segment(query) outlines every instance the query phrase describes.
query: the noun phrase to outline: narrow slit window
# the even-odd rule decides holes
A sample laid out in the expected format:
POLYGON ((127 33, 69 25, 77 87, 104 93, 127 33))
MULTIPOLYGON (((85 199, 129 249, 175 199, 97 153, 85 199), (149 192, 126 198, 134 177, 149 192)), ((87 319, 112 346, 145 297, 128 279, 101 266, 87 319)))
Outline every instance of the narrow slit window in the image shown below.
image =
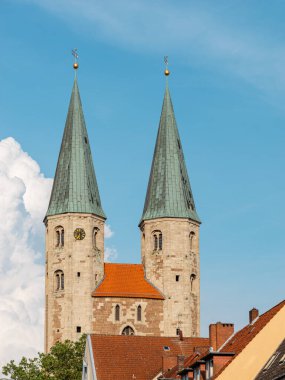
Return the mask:
POLYGON ((142 320, 142 309, 140 304, 137 308, 137 320, 140 321, 142 320))
POLYGON ((153 231, 153 238, 154 246, 154 250, 162 250, 162 235, 161 231, 153 231))
POLYGON ((95 227, 93 230, 93 247, 96 248, 97 248, 98 241, 96 240, 98 240, 98 236, 99 228, 95 227))
POLYGON ((154 235, 154 249, 157 250, 158 246, 158 240, 157 235, 154 235))
POLYGON ((118 305, 116 305, 115 310, 115 320, 118 321, 120 320, 120 306, 118 305))
POLYGON ((61 273, 61 290, 64 290, 64 273, 61 273))
POLYGON ((59 290, 60 288, 60 275, 58 274, 56 274, 56 290, 59 290))
POLYGON ((159 250, 162 250, 162 233, 159 233, 159 250))
POLYGON ((56 226, 55 233, 55 246, 58 247, 63 247, 64 245, 64 230, 62 226, 58 226, 57 228, 56 226))
POLYGON ((194 245, 195 233, 192 231, 191 231, 189 236, 190 244, 190 250, 192 251, 194 249, 194 245))
POLYGON ((57 291, 64 290, 64 274, 62 270, 57 270, 54 274, 54 290, 57 291))
POLYGON ((61 235, 61 245, 63 248, 64 244, 64 231, 62 228, 61 235))
POLYGON ((192 273, 190 276, 190 282, 191 292, 194 291, 194 283, 196 278, 196 274, 192 273))
POLYGON ((178 275, 176 275, 176 282, 179 282, 180 276, 178 275))
POLYGON ((56 232, 56 245, 57 247, 60 246, 60 232, 58 229, 56 232))

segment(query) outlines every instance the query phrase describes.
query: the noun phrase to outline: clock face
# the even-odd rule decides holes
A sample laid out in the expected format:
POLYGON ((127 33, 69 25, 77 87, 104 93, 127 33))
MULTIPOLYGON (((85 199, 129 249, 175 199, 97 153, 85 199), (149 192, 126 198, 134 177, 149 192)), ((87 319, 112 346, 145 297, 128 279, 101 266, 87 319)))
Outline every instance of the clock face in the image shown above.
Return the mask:
POLYGON ((76 240, 83 240, 86 234, 84 230, 85 229, 80 228, 76 228, 74 232, 74 236, 76 240))

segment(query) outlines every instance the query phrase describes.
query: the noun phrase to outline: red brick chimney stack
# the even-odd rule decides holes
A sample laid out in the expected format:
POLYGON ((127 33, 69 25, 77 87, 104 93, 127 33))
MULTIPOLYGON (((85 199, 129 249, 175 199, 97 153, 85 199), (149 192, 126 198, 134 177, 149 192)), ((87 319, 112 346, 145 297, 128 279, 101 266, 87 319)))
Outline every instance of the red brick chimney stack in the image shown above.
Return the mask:
POLYGON ((210 346, 212 347, 214 351, 217 351, 227 340, 234 332, 234 324, 230 323, 224 323, 218 322, 215 324, 210 324, 209 329, 210 346))
POLYGON ((250 310, 249 313, 249 321, 250 325, 259 315, 259 313, 258 309, 254 308, 250 310))

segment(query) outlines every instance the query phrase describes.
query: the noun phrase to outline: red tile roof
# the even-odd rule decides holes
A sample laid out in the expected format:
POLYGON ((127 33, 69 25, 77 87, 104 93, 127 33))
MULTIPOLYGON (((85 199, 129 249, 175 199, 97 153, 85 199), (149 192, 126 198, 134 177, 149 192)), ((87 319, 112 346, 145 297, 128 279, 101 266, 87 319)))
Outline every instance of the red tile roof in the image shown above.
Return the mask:
POLYGON ((284 300, 263 314, 259 316, 257 320, 253 324, 249 324, 235 334, 225 345, 219 352, 234 352, 235 354, 229 361, 215 377, 215 378, 219 376, 222 371, 231 363, 254 338, 281 309, 285 304, 285 300, 284 300))
POLYGON ((162 371, 162 357, 182 355, 189 356, 193 353, 196 346, 207 346, 210 341, 206 338, 186 338, 182 341, 177 337, 161 337, 139 336, 124 336, 98 335, 92 334, 91 339, 94 359, 97 377, 98 380, 111 380, 115 379, 130 380, 152 380, 156 375, 162 371), (170 350, 165 351, 164 346, 169 347, 170 350))
MULTIPOLYGON (((255 322, 246 326, 235 334, 226 343, 218 352, 227 353, 234 353, 235 355, 231 357, 224 367, 214 376, 213 380, 217 378, 223 371, 238 355, 254 338, 267 324, 285 305, 285 300, 258 317, 255 322)), ((197 357, 195 353, 191 355, 185 360, 184 368, 188 368, 193 366, 197 361, 202 359, 209 354, 209 347, 201 347, 200 349, 196 349, 196 352, 199 352, 197 357)), ((172 370, 164 377, 168 379, 171 375, 175 379, 175 374, 177 370, 177 366, 172 368, 172 370)))
POLYGON ((118 264, 104 263, 104 269, 105 275, 102 281, 91 295, 95 297, 116 297, 139 298, 159 299, 163 300, 164 298, 162 294, 145 278, 144 269, 142 264, 118 264))

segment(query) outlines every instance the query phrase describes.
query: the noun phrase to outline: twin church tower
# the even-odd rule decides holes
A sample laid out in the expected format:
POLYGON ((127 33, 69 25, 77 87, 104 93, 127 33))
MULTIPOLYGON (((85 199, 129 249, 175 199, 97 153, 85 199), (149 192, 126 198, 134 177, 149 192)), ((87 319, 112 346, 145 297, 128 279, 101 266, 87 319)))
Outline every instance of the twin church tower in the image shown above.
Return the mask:
POLYGON ((126 264, 104 263, 104 228, 106 217, 101 203, 77 81, 75 77, 49 205, 44 221, 46 228, 45 326, 45 348, 47 352, 54 343, 67 339, 76 340, 83 333, 107 334, 116 335, 176 336, 181 329, 184 336, 200 336, 200 277, 199 254, 199 230, 200 222, 196 210, 168 86, 166 87, 155 148, 144 208, 139 225, 141 236, 141 256, 142 264, 126 264))

